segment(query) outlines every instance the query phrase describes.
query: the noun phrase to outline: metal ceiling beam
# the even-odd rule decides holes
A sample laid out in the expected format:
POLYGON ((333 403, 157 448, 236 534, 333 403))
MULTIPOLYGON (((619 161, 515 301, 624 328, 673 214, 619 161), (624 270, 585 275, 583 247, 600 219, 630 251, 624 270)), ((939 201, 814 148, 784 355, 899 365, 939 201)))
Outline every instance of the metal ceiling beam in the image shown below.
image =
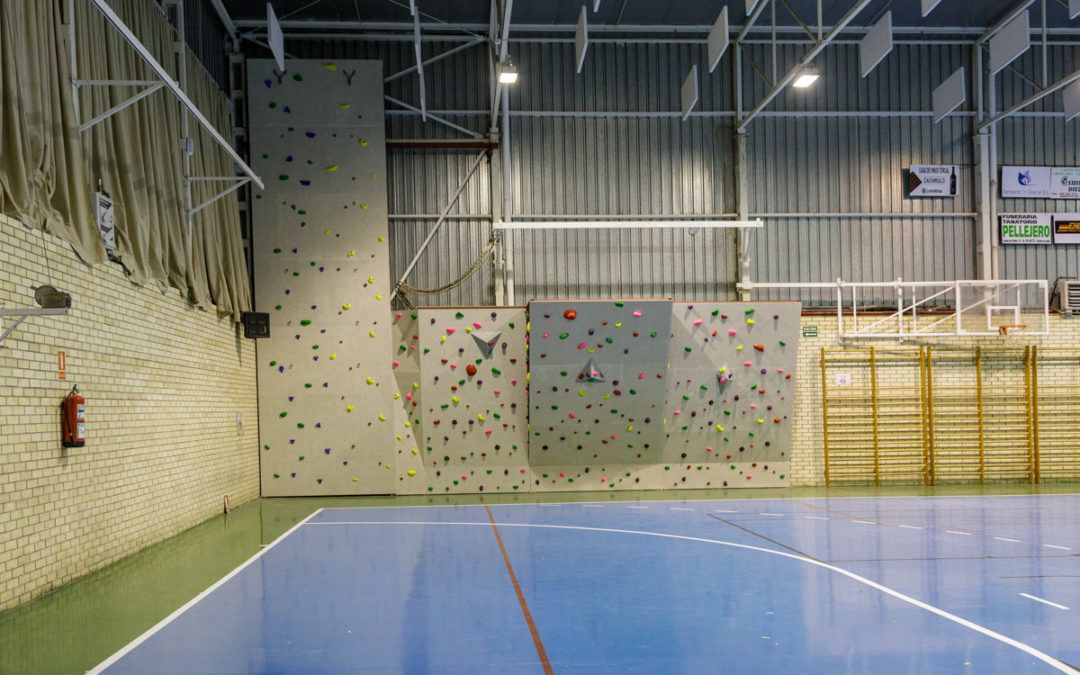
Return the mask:
POLYGON ((101 12, 109 23, 113 25, 135 51, 179 101, 184 108, 188 111, 211 137, 228 155, 241 170, 247 176, 262 189, 264 185, 261 179, 216 129, 192 101, 178 84, 108 4, 105 0, 87 0, 101 12))
POLYGON ((221 0, 210 0, 210 3, 213 8, 232 39, 235 40, 239 38, 238 29, 221 0))
MULTIPOLYGON (((482 38, 476 38, 466 43, 462 44, 422 61, 420 65, 421 67, 430 65, 486 41, 482 38)), ((418 66, 412 66, 384 78, 384 84, 401 78, 418 70, 418 66)))
MULTIPOLYGON (((482 138, 482 136, 464 127, 451 122, 438 116, 428 113, 424 113, 418 108, 386 94, 385 100, 406 109, 414 112, 421 113, 425 115, 424 119, 433 121, 463 133, 472 138, 482 138)), ((393 111, 385 111, 389 113, 393 111)))
POLYGON ((416 64, 415 69, 418 76, 418 81, 420 108, 422 120, 427 121, 426 96, 426 90, 423 65, 421 35, 421 31, 419 19, 419 13, 415 5, 415 0, 410 0, 410 7, 413 17, 413 41, 416 64))
POLYGON ((767 6, 771 4, 774 0, 765 0, 759 3, 758 7, 754 11, 748 19, 747 23, 742 27, 737 36, 736 43, 742 41, 753 27, 755 23, 767 6))
MULTIPOLYGON (((371 33, 386 31, 409 34, 413 31, 412 23, 390 22, 319 21, 281 21, 283 30, 339 30, 352 32, 363 31, 371 33)), ((678 25, 674 24, 632 25, 590 24, 590 40, 603 34, 655 34, 700 35, 702 40, 713 25, 678 25)), ((963 35, 979 38, 987 32, 988 27, 972 26, 897 26, 893 30, 894 34, 923 35, 963 35)), ((449 39, 445 32, 479 31, 487 32, 488 24, 420 22, 427 39, 449 39)), ((573 34, 577 24, 518 24, 513 27, 518 34, 573 34)), ((730 30, 751 33, 769 33, 772 27, 751 25, 732 25, 730 30)), ((1080 28, 1070 26, 1049 28, 1050 35, 1080 36, 1080 28)), ((241 28, 265 28, 265 19, 236 20, 236 25, 241 28)), ((784 33, 805 34, 801 25, 777 25, 777 32, 784 33)), ((854 34, 866 34, 872 26, 853 26, 847 28, 847 32, 854 34)), ((465 36, 454 34, 454 38, 478 37, 472 34, 465 36)), ((822 31, 832 31, 835 26, 823 26, 822 31)))
POLYGON ((768 106, 770 102, 797 77, 801 69, 811 63, 840 32, 867 6, 874 0, 859 0, 844 16, 832 30, 801 59, 799 63, 793 68, 789 72, 739 124, 738 131, 744 131, 752 120, 768 106))
POLYGON ((500 101, 506 85, 498 81, 498 67, 506 61, 508 52, 508 45, 513 4, 513 0, 505 0, 498 27, 501 35, 499 43, 495 76, 496 84, 491 111, 491 130, 498 130, 498 112, 500 108, 500 101))
POLYGON ((1011 107, 1010 108, 990 117, 978 125, 977 130, 982 130, 991 127, 999 121, 1016 113, 1034 103, 1066 87, 1074 82, 1080 81, 1080 69, 1072 74, 1045 88, 1011 107))

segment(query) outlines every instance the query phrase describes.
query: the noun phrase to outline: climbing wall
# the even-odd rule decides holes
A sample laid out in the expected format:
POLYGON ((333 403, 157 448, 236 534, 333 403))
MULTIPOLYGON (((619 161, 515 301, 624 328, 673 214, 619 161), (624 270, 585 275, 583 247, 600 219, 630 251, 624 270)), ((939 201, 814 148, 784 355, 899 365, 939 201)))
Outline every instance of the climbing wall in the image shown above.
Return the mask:
POLYGON ((418 314, 419 334, 420 392, 423 423, 419 449, 422 466, 408 465, 401 480, 407 492, 457 493, 529 491, 531 480, 528 459, 526 316, 524 308, 477 308, 469 309, 420 309, 418 314))
POLYGON ((253 166, 266 183, 266 190, 256 192, 253 206, 256 307, 271 314, 271 337, 258 342, 261 461, 264 496, 389 493, 395 490, 392 396, 398 389, 392 370, 390 297, 381 62, 288 60, 285 74, 277 73, 271 60, 248 60, 249 128, 253 166))
POLYGON ((536 489, 544 490, 591 489, 628 483, 642 466, 659 462, 665 440, 664 411, 672 303, 664 300, 584 301, 535 301, 530 304, 530 463, 537 475, 536 489))
POLYGON ((424 464, 420 449, 422 424, 420 357, 418 313, 413 310, 408 312, 399 311, 393 312, 392 327, 392 336, 394 347, 392 361, 396 390, 393 395, 394 404, 393 428, 397 478, 396 494, 419 494, 423 492, 422 481, 417 479, 418 475, 423 476, 424 464))
POLYGON ((675 303, 671 334, 667 388, 667 439, 663 451, 663 466, 652 471, 662 488, 750 487, 787 486, 788 480, 801 307, 800 303, 675 303))

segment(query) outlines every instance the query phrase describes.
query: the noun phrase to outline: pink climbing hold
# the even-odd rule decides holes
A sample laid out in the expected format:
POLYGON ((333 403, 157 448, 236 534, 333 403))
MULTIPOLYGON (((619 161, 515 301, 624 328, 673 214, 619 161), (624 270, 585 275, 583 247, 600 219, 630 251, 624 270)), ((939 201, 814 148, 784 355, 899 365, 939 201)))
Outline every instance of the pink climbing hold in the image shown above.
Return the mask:
POLYGON ((676 409, 674 410, 673 411, 673 415, 677 416, 681 414, 681 410, 680 409, 676 409))
POLYGON ((577 419, 576 414, 572 412, 569 412, 568 414, 568 418, 572 420, 577 419))
POLYGON ((638 377, 639 380, 647 379, 645 378, 647 377, 645 373, 640 373, 638 377))
POLYGON ((642 312, 639 310, 637 310, 633 312, 633 316, 636 318, 640 318, 642 316, 642 312))
POLYGON ((502 391, 497 389, 493 391, 493 392, 495 396, 500 396, 502 391))
POLYGON ((392 362, 392 366, 395 368, 399 367, 400 366, 400 362, 396 360, 395 360, 392 362))
POLYGON ((583 342, 577 346, 578 351, 579 350, 585 350, 587 347, 587 343, 583 342))
POLYGON ((727 332, 730 337, 733 337, 737 335, 737 330, 733 329, 729 329, 727 332))
POLYGON ((550 332, 544 332, 542 335, 543 338, 546 339, 550 337, 550 332))
POLYGON ((446 327, 445 331, 447 335, 452 335, 456 332, 456 328, 452 327, 446 327))
POLYGON ((713 452, 713 448, 711 447, 706 447, 705 449, 707 453, 711 453, 713 452))
POLYGON ((474 328, 479 329, 480 329, 484 326, 479 322, 473 322, 472 324, 474 328))
POLYGON ((485 429, 484 434, 487 436, 491 436, 493 432, 493 429, 489 428, 487 429, 485 429))
POLYGON ((698 326, 702 325, 703 321, 703 319, 699 319, 701 318, 697 319, 693 322, 693 323, 694 326, 698 326))
POLYGON ((728 382, 728 378, 726 376, 722 376, 718 379, 721 384, 725 384, 728 382))
POLYGON ((753 365, 752 362, 748 361, 745 361, 743 365, 746 367, 750 367, 753 365))

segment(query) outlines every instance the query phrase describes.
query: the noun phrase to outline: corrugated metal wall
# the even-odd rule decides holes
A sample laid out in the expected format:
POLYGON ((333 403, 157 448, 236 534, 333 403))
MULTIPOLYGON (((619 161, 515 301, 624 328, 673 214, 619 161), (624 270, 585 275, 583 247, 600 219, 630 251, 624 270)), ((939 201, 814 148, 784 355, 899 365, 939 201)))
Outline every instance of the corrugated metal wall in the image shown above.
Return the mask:
MULTIPOLYGON (((749 129, 750 213, 767 217, 765 229, 753 234, 751 276, 757 281, 829 281, 936 280, 975 277, 973 112, 953 116, 935 126, 929 114, 932 88, 961 65, 971 69, 972 48, 958 45, 901 45, 866 79, 859 78, 857 45, 831 46, 819 60, 824 78, 810 90, 784 92, 749 129), (904 197, 904 167, 920 163, 959 164, 961 189, 957 198, 916 200, 904 197)), ((700 105, 687 123, 679 121, 679 87, 691 64, 705 65, 704 44, 594 42, 581 75, 574 75, 572 42, 519 41, 510 50, 523 77, 511 92, 512 205, 515 217, 598 215, 721 215, 735 212, 732 69, 730 52, 712 75, 702 72, 700 105)), ((518 300, 560 296, 668 296, 678 299, 729 299, 735 296, 736 254, 732 231, 610 231, 515 231, 512 249, 518 300)), ((405 267, 434 219, 414 217, 439 213, 475 155, 469 151, 390 150, 389 166, 395 274, 405 267)), ((438 286, 469 266, 490 236, 489 168, 485 162, 451 212, 452 216, 409 280, 415 286, 438 286)), ((476 46, 426 68, 428 108, 469 129, 482 133, 488 125, 488 64, 484 46, 476 46)), ((1028 116, 1005 122, 999 132, 1000 163, 1080 165, 1076 134, 1059 118, 1028 116)), ((410 42, 289 41, 289 52, 300 58, 338 57, 383 59, 387 75, 414 65, 410 42)), ((1080 246, 1002 249, 1002 273, 1008 277, 1045 278, 1079 273, 1080 246)), ((451 138, 456 132, 398 109, 388 115, 388 138, 451 138)), ((482 305, 493 301, 491 265, 462 288, 432 298, 431 304, 482 305)), ((1059 46, 1052 50, 1051 80, 1073 71, 1079 50, 1059 46)), ((752 108, 769 87, 747 62, 743 106, 752 108)), ((414 105, 419 102, 414 75, 389 83, 386 93, 414 105)), ((1078 210, 1079 204, 1001 201, 1000 209, 1078 210)), ((1005 75, 1004 105, 1032 93, 1018 77, 1005 75)), ((774 292, 768 298, 831 303, 831 293, 774 292)), ((777 56, 781 75, 806 49, 805 45, 782 45, 777 56)), ((767 76, 772 72, 770 45, 753 44, 749 54, 767 76)), ((1042 71, 1034 48, 1019 65, 1024 71, 1042 71)), ((425 42, 425 57, 456 46, 425 42)))

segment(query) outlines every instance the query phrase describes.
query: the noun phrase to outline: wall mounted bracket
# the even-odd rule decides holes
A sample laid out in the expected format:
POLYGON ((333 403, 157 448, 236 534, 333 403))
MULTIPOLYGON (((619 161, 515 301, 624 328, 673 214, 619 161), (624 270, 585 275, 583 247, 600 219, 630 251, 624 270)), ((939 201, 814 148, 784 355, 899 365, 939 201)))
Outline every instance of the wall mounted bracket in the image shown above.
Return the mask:
POLYGON ((18 326, 28 318, 36 316, 65 316, 69 314, 70 308, 27 308, 5 309, 0 308, 0 341, 0 347, 2 347, 3 343, 14 331, 18 326), (3 327, 4 319, 15 319, 7 327, 3 327))

